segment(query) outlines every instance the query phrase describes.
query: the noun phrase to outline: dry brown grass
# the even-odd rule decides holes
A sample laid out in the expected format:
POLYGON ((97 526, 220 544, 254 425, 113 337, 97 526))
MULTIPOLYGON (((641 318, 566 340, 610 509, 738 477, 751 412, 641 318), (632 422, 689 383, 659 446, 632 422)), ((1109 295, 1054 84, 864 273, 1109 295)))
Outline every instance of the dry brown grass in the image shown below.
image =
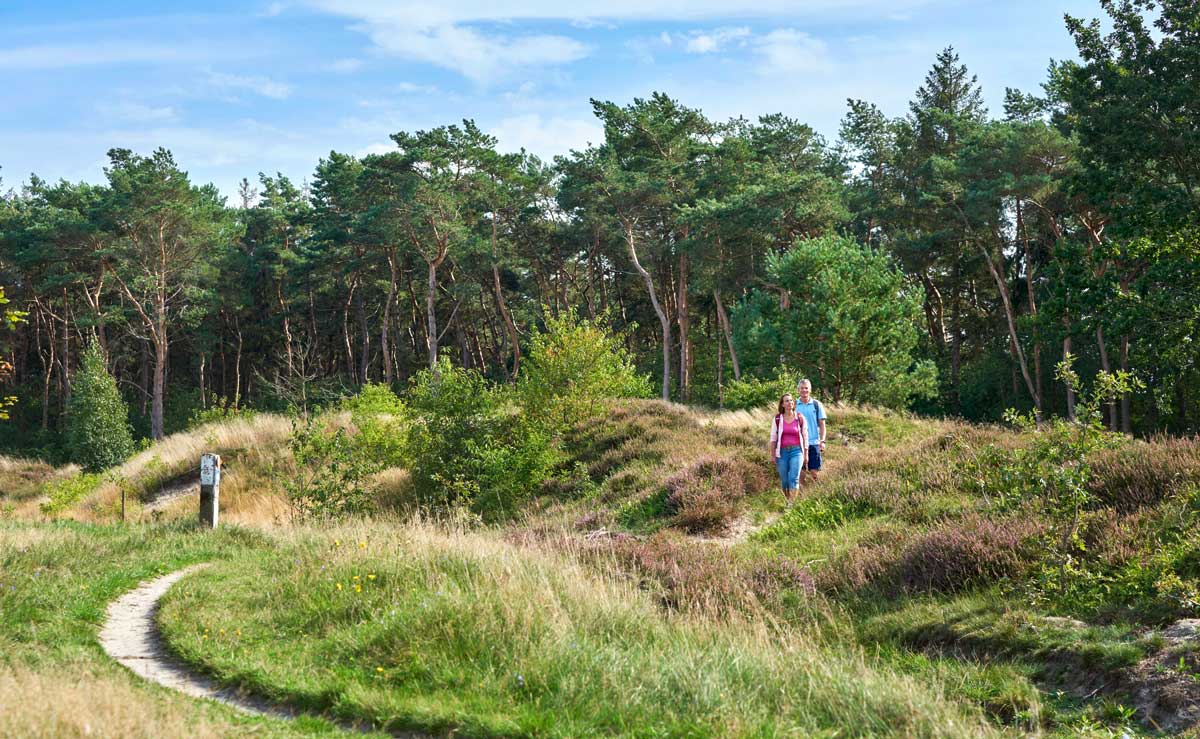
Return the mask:
POLYGON ((98 522, 110 521, 119 516, 122 486, 126 487, 126 517, 136 520, 141 511, 138 503, 171 481, 197 473, 201 453, 216 451, 232 474, 222 479, 223 510, 227 504, 237 510, 239 500, 245 492, 264 493, 263 480, 269 481, 267 491, 277 485, 278 473, 287 475, 287 468, 277 468, 274 462, 291 462, 283 444, 291 433, 291 421, 283 415, 260 414, 249 418, 238 418, 207 424, 196 429, 171 435, 134 456, 111 472, 106 482, 67 515, 77 519, 98 522))
POLYGON ((125 739, 158 739, 176 737, 191 739, 206 739, 239 735, 236 727, 211 716, 209 710, 197 711, 195 702, 187 698, 171 696, 153 697, 133 685, 129 679, 85 666, 78 669, 56 668, 52 671, 36 672, 24 667, 0 668, 0 736, 27 739, 62 739, 70 737, 125 739))
POLYGON ((42 461, 0 456, 0 515, 22 519, 43 519, 39 506, 45 499, 42 489, 46 483, 79 473, 79 467, 73 464, 56 468, 42 461))

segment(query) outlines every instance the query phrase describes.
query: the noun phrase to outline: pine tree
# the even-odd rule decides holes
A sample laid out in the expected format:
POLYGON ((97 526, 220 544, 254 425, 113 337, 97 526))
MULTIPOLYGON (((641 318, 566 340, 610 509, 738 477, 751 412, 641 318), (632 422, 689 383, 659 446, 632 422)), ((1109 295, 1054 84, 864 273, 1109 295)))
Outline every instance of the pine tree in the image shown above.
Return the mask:
POLYGON ((128 407, 120 394, 115 380, 106 368, 103 353, 94 341, 83 353, 79 370, 75 380, 66 418, 66 443, 71 459, 90 471, 100 471, 120 463, 131 454, 134 448, 128 417, 128 407))

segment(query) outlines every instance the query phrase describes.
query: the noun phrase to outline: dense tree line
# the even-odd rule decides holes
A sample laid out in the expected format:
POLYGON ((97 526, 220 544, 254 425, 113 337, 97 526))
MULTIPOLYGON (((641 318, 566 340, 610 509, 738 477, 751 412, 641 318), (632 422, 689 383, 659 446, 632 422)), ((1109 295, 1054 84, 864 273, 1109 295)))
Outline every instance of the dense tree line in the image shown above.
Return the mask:
POLYGON ((1053 365, 1070 353, 1085 378, 1101 369, 1131 369, 1150 389, 1111 401, 1106 422, 1127 432, 1194 431, 1200 424, 1200 372, 1195 334, 1200 302, 1200 47, 1200 7, 1186 0, 1105 0, 1114 30, 1068 17, 1081 60, 1052 64, 1040 95, 1008 90, 1002 115, 988 115, 978 83, 951 48, 941 52, 903 117, 890 119, 869 101, 851 100, 836 143, 784 115, 717 122, 661 93, 623 105, 593 100, 605 140, 547 163, 527 153, 505 153, 472 122, 393 136, 394 150, 360 158, 332 151, 303 185, 278 174, 244 182, 235 203, 191 181, 168 151, 111 150, 104 184, 29 181, 0 200, 0 283, 28 320, 11 328, 4 342, 8 386, 17 387, 10 444, 53 446, 84 350, 94 340, 134 411, 141 434, 160 438, 198 408, 308 404, 377 381, 397 386, 441 357, 514 383, 531 336, 547 319, 570 311, 609 323, 665 398, 718 405, 729 382, 774 376, 780 365, 810 374, 833 399, 917 404, 920 409, 989 419, 1011 406, 1071 416, 1073 392, 1053 380, 1053 365), (771 334, 771 321, 804 324, 771 334))

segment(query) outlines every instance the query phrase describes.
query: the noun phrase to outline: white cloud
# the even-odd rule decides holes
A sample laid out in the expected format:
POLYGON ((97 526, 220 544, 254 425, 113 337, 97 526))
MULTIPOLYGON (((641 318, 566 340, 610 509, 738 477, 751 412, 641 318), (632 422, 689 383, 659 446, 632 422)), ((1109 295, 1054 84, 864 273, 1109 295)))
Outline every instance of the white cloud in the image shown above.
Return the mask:
POLYGON ((541 34, 533 34, 507 39, 495 34, 485 34, 467 26, 450 24, 420 26, 388 21, 373 21, 353 27, 366 33, 380 51, 396 56, 433 64, 453 70, 475 81, 483 83, 494 81, 516 68, 567 63, 582 58, 587 51, 584 45, 564 36, 541 34))
POLYGON ((333 72, 340 73, 349 73, 359 70, 363 65, 363 60, 355 58, 344 58, 333 61, 326 65, 326 69, 333 72))
POLYGON ((722 27, 707 32, 695 31, 688 37, 685 47, 689 53, 705 54, 720 51, 732 43, 743 44, 750 36, 752 31, 747 27, 722 27))
POLYGON ((158 123, 177 120, 178 112, 173 106, 151 106, 131 101, 119 101, 117 102, 98 102, 95 107, 98 114, 107 119, 115 121, 136 122, 148 123, 153 122, 158 123))
POLYGON ((277 99, 287 98, 291 93, 293 88, 289 85, 261 76, 248 76, 209 72, 207 80, 210 85, 220 90, 233 91, 248 91, 266 97, 277 99))
POLYGON ((124 42, 96 42, 77 44, 46 44, 4 49, 0 49, 0 68, 9 70, 28 69, 58 69, 74 67, 151 63, 155 64, 204 60, 211 57, 212 51, 198 46, 128 43, 124 42))
POLYGON ((405 94, 434 94, 438 92, 438 87, 431 85, 419 84, 408 82, 401 82, 393 87, 397 92, 405 94))
POLYGON ((543 117, 535 112, 501 119, 496 125, 487 127, 489 133, 498 139, 498 148, 503 151, 515 151, 522 148, 547 160, 558 154, 565 154, 574 149, 583 149, 590 143, 603 141, 603 130, 595 118, 543 117))
POLYGON ((787 28, 774 30, 753 40, 754 50, 761 58, 763 65, 759 70, 763 74, 829 71, 833 66, 827 45, 822 41, 798 30, 787 28))

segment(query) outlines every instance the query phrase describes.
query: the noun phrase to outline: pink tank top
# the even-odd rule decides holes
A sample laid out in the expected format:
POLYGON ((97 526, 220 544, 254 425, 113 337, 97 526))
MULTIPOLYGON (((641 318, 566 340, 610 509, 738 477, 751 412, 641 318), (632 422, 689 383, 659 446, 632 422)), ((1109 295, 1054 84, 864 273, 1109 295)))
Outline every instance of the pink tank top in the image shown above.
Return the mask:
POLYGON ((801 419, 798 415, 793 421, 789 423, 780 418, 781 428, 781 434, 780 447, 783 448, 801 446, 801 419))

